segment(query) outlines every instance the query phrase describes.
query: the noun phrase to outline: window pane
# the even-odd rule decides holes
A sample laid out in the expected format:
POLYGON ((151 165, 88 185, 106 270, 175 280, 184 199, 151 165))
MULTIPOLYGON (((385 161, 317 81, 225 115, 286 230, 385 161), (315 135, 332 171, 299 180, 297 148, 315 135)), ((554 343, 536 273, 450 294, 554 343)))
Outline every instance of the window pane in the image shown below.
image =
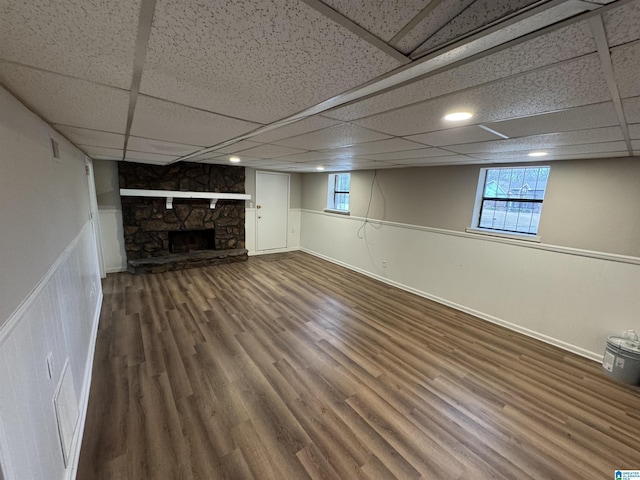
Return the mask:
POLYGON ((484 193, 484 198, 510 198, 543 199, 549 172, 549 167, 534 167, 530 168, 518 168, 488 169, 486 175, 484 193))
POLYGON ((335 189, 336 191, 345 192, 349 192, 350 190, 350 174, 340 174, 336 176, 336 182, 335 189))
POLYGON ((349 194, 347 193, 336 193, 335 196, 335 209, 348 211, 349 209, 349 194))
POLYGON ((484 200, 482 204, 482 211, 480 219, 479 227, 513 232, 534 234, 537 233, 541 209, 541 204, 536 202, 516 202, 504 201, 484 200))

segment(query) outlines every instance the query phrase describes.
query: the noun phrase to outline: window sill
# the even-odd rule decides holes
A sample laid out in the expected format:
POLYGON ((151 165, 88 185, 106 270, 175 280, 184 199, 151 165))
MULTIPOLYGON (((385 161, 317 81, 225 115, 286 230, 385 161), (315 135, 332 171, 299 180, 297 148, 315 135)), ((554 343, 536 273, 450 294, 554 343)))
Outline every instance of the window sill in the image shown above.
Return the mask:
POLYGON ((468 233, 471 233, 490 236, 513 239, 539 243, 541 242, 541 237, 537 235, 523 234, 507 232, 501 232, 492 230, 477 228, 467 228, 464 230, 468 233))
POLYGON ((346 215, 350 215, 350 211, 341 210, 329 209, 324 209, 324 212, 337 214, 346 215))

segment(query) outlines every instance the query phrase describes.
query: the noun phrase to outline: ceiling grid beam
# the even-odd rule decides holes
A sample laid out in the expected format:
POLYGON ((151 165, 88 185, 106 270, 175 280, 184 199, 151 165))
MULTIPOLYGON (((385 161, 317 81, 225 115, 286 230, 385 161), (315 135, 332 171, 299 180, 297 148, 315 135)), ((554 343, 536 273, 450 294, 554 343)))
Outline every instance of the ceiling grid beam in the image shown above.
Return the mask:
POLYGON ((402 53, 370 32, 319 0, 299 0, 303 3, 312 8, 349 31, 400 62, 407 65, 412 60, 402 53))
POLYGON ((140 88, 141 80, 154 16, 155 12, 156 0, 142 0, 140 10, 134 58, 133 72, 130 93, 123 152, 123 161, 126 158, 127 148, 134 115, 140 88))
POLYGON ((393 46, 395 46, 418 25, 432 12, 436 9, 436 7, 444 0, 433 0, 423 9, 394 36, 388 43, 393 46))
POLYGON ((623 136, 630 156, 633 156, 633 150, 628 127, 624 113, 618 87, 616 81, 610 54, 610 50, 604 26, 603 20, 601 15, 597 15, 589 19, 589 24, 594 37, 595 42, 607 85, 610 91, 616 113, 618 117, 623 136))

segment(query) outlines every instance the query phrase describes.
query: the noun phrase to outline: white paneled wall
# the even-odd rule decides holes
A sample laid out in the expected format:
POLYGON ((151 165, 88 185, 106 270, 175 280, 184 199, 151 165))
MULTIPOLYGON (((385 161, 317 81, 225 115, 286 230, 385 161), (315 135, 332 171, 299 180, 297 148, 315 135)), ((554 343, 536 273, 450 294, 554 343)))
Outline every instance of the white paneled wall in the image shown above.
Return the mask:
POLYGON ((102 294, 93 224, 89 221, 25 301, 0 329, 0 457, 6 480, 49 480, 74 478, 77 464, 88 397, 94 347, 102 294), (69 467, 65 468, 53 403, 54 394, 67 358, 72 375, 80 414, 76 422, 69 467), (49 378, 48 355, 52 361, 52 378, 49 378))
POLYGON ((105 209, 99 208, 99 218, 102 236, 102 245, 105 268, 106 273, 113 273, 126 271, 127 267, 126 254, 124 245, 122 211, 119 209, 105 209))
POLYGON ((511 241, 500 241, 477 235, 385 222, 371 221, 365 225, 362 219, 302 209, 301 224, 301 246, 303 250, 405 289, 540 339, 595 360, 601 360, 607 336, 633 328, 640 332, 640 259, 511 241))
POLYGON ((289 209, 288 214, 288 222, 287 245, 286 249, 272 250, 261 252, 257 252, 256 248, 257 242, 257 231, 256 222, 257 210, 254 207, 245 209, 245 242, 249 255, 297 250, 300 248, 301 216, 301 209, 289 209))

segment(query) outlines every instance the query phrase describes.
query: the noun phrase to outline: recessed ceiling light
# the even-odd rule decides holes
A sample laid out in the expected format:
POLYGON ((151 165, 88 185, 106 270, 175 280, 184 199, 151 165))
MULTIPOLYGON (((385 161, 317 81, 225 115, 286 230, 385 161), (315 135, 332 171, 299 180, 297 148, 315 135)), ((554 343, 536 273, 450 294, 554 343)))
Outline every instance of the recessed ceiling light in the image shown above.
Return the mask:
POLYGON ((448 121, 460 121, 469 119, 474 116, 473 115, 472 113, 468 112, 454 112, 444 116, 444 119, 448 121))
POLYGON ((239 163, 241 161, 239 157, 235 156, 231 156, 229 159, 230 162, 233 163, 239 163))
POLYGON ((548 155, 548 152, 544 151, 535 151, 527 154, 528 156, 533 157, 540 157, 548 155))
POLYGON ((324 166, 318 166, 317 165, 316 170, 321 171, 322 171, 324 170, 324 166))

